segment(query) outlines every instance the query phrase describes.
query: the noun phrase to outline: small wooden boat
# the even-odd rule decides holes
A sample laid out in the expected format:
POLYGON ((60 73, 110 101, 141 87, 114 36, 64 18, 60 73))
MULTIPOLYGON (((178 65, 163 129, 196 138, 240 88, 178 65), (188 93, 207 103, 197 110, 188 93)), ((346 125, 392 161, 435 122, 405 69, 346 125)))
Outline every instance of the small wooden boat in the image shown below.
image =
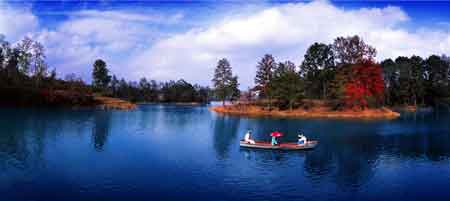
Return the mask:
POLYGON ((240 141, 240 145, 241 147, 250 148, 264 149, 283 150, 306 150, 315 148, 318 143, 318 141, 307 141, 307 143, 302 145, 300 145, 296 143, 279 143, 278 145, 272 146, 271 143, 267 142, 259 141, 255 141, 255 144, 251 144, 242 140, 240 141))

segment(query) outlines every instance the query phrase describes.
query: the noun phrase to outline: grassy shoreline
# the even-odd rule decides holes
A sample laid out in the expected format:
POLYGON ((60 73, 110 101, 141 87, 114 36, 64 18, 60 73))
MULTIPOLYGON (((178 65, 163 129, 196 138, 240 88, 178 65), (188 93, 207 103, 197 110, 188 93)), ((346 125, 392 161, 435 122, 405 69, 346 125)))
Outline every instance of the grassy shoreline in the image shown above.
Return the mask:
POLYGON ((99 104, 95 106, 98 107, 102 109, 112 109, 127 110, 131 110, 136 108, 138 106, 135 104, 121 99, 108 97, 98 96, 94 96, 94 100, 99 104))
POLYGON ((263 107, 252 105, 244 105, 234 104, 236 105, 220 106, 214 106, 209 108, 210 110, 220 114, 225 114, 232 115, 257 117, 260 116, 284 117, 305 118, 324 118, 347 119, 394 119, 400 117, 400 113, 395 112, 388 108, 371 109, 361 110, 363 111, 346 110, 334 111, 327 107, 315 107, 305 110, 306 109, 281 110, 275 109, 270 111, 262 108, 263 107))

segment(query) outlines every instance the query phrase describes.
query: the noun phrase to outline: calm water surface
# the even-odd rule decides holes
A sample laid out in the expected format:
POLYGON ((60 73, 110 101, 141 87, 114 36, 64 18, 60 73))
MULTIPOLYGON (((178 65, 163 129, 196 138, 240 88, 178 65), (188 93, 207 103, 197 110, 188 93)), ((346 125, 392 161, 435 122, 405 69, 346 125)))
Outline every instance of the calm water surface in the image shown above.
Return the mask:
POLYGON ((209 112, 206 107, 189 107, 162 105, 142 105, 137 110, 129 112, 116 111, 51 109, 0 109, 0 200, 8 201, 21 200, 32 201, 75 200, 97 201, 106 200, 181 200, 185 201, 236 200, 407 200, 450 200, 450 116, 447 112, 433 113, 407 114, 396 120, 390 121, 328 120, 246 118, 221 116, 209 112), (301 130, 310 138, 319 140, 320 144, 315 150, 304 152, 289 152, 241 149, 238 142, 248 128, 254 131, 254 139, 269 140, 268 133, 276 129, 288 134, 282 140, 295 140, 297 132, 301 130))

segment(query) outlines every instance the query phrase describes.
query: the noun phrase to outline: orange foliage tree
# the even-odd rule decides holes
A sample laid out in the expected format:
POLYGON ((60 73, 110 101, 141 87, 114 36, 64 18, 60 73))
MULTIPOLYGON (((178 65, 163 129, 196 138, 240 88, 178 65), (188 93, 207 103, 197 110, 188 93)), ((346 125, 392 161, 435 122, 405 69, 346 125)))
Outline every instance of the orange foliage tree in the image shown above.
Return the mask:
POLYGON ((365 60, 360 63, 349 66, 351 67, 347 82, 345 84, 345 96, 344 101, 346 106, 350 108, 354 108, 364 109, 369 107, 369 102, 374 103, 378 106, 384 99, 384 83, 381 66, 377 64, 370 60, 365 60))

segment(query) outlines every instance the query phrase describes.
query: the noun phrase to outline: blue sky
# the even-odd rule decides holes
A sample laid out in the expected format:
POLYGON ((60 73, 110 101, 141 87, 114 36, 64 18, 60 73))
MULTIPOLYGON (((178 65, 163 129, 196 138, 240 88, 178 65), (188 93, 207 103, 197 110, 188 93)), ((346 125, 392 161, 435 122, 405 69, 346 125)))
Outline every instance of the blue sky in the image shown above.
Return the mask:
POLYGON ((229 59, 242 84, 241 89, 252 85, 257 61, 266 53, 273 54, 278 61, 290 60, 300 65, 307 47, 314 42, 331 43, 334 37, 358 34, 378 50, 378 61, 388 57, 419 55, 426 56, 433 54, 450 54, 450 2, 439 2, 341 1, 337 2, 319 1, 309 2, 267 1, 97 1, 0 1, 0 33, 4 34, 9 41, 15 42, 24 36, 30 36, 46 45, 49 66, 56 69, 61 77, 69 73, 75 73, 90 82, 90 72, 93 61, 100 57, 107 62, 112 73, 127 79, 137 80, 141 77, 160 80, 176 79, 183 78, 191 82, 209 85, 217 60, 224 57, 229 59))

